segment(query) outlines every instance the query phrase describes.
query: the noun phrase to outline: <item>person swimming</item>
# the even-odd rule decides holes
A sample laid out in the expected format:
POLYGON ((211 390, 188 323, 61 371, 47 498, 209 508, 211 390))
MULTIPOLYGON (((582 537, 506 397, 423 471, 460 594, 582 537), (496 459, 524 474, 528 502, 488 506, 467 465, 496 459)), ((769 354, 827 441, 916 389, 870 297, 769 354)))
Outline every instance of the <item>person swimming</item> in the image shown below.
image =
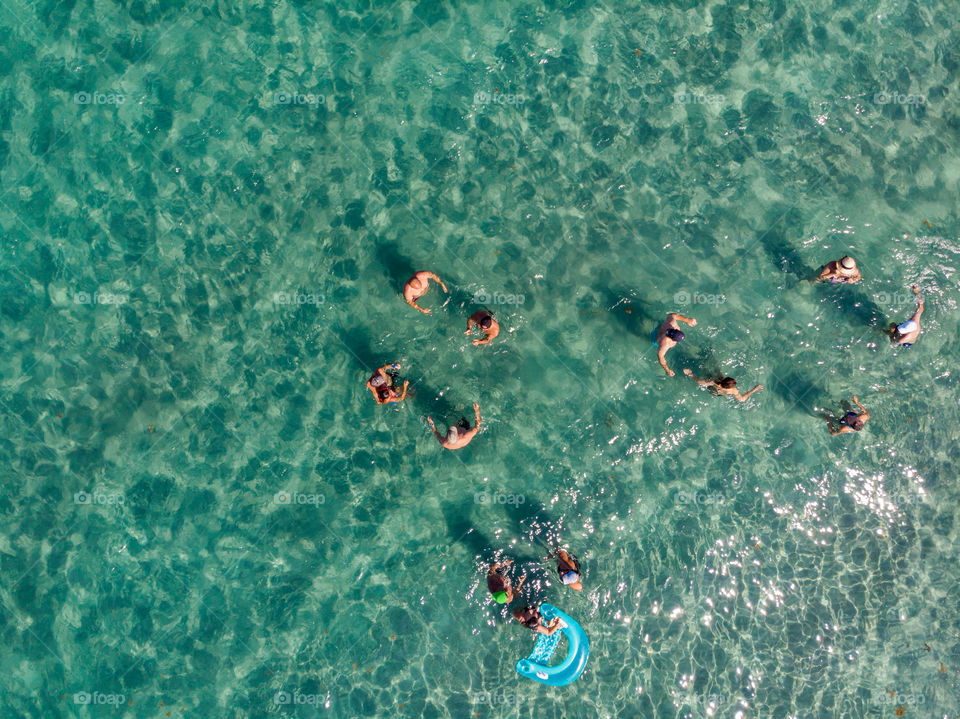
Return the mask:
POLYGON ((475 323, 484 332, 485 336, 483 339, 473 339, 474 346, 486 344, 498 336, 500 329, 499 325, 490 313, 485 310, 480 310, 472 314, 467 323, 467 329, 465 334, 469 335, 472 327, 475 323))
POLYGON ((890 335, 891 343, 906 348, 911 346, 918 339, 920 332, 920 318, 924 310, 924 303, 918 289, 917 285, 912 285, 912 289, 917 299, 917 308, 911 318, 900 324, 891 323, 888 331, 890 335))
POLYGON ((558 561, 557 572, 563 584, 577 591, 582 591, 582 575, 580 567, 580 563, 576 556, 572 555, 562 549, 558 549, 555 554, 550 556, 556 556, 558 561))
POLYGON ((542 615, 538 609, 526 605, 525 607, 514 610, 513 617, 527 628, 535 632, 547 635, 551 635, 564 626, 560 618, 556 617, 548 624, 544 624, 542 615))
POLYGON ((387 372, 388 369, 394 371, 400 368, 399 363, 392 363, 377 369, 367 382, 366 385, 371 391, 375 400, 379 404, 386 404, 403 401, 406 397, 409 381, 404 381, 402 396, 397 396, 393 386, 393 380, 396 375, 387 372))
POLYGON ((525 581, 526 575, 521 577, 515 589, 512 586, 510 577, 506 569, 512 564, 512 560, 505 560, 502 562, 493 564, 488 568, 487 579, 488 590, 496 603, 501 604, 507 604, 513 601, 513 600, 525 581))
POLYGON ((664 322, 658 327, 656 341, 658 348, 658 361, 669 376, 672 377, 676 374, 666 365, 665 356, 668 351, 685 339, 685 335, 679 328, 678 322, 683 322, 691 326, 696 326, 697 320, 685 317, 676 313, 668 313, 664 322))
POLYGON ((429 283, 431 279, 437 281, 441 286, 445 292, 448 292, 447 287, 437 275, 429 271, 421 271, 414 274, 406 283, 404 289, 404 298, 407 303, 422 313, 429 314, 433 311, 429 309, 424 309, 417 304, 416 300, 425 295, 429 288, 429 283))
POLYGON ((471 429, 467 418, 461 418, 455 426, 450 426, 447 431, 446 435, 441 435, 436 428, 434 422, 430 416, 427 417, 429 425, 434 435, 443 447, 452 450, 459 449, 469 444, 479 431, 481 427, 481 419, 478 403, 474 403, 473 406, 475 413, 475 426, 471 429))
POLYGON ((858 414, 856 411, 848 410, 842 418, 838 420, 837 426, 833 427, 830 419, 827 420, 828 428, 831 435, 835 435, 854 432, 862 431, 866 421, 870 419, 870 414, 854 394, 853 401, 862 412, 858 414))
POLYGON ((855 283, 861 281, 862 277, 854 259, 849 256, 844 256, 839 260, 833 261, 827 264, 821 271, 816 281, 828 281, 832 283, 855 283))
POLYGON ((721 376, 714 379, 698 379, 691 370, 685 368, 683 371, 685 375, 693 379, 701 386, 706 386, 715 394, 719 396, 724 395, 735 397, 739 402, 743 402, 753 394, 764 389, 763 385, 757 385, 745 394, 740 394, 739 390, 737 386, 737 382, 734 378, 721 376))

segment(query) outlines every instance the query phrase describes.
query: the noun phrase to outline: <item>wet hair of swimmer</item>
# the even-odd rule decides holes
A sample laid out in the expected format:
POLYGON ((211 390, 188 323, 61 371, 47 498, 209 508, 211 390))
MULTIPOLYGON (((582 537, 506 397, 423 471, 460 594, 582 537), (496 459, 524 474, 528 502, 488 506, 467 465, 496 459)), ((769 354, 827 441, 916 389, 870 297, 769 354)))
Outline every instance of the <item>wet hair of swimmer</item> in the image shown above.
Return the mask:
POLYGON ((839 263, 844 269, 851 270, 855 268, 856 264, 853 258, 849 256, 844 256, 839 263))
POLYGON ((479 321, 480 327, 485 330, 491 327, 493 322, 492 317, 488 316, 479 321))
POLYGON ((459 437, 459 433, 456 427, 449 427, 445 438, 447 442, 451 443, 456 442, 459 437))
POLYGON ((386 387, 380 387, 377 392, 379 400, 384 400, 390 397, 391 393, 390 389, 386 387))
POLYGON ((676 342, 680 342, 685 339, 684 333, 678 329, 674 328, 671 328, 666 331, 665 335, 676 342))
POLYGON ((724 377, 718 380, 719 386, 724 389, 731 389, 737 386, 737 383, 735 379, 731 377, 724 377))

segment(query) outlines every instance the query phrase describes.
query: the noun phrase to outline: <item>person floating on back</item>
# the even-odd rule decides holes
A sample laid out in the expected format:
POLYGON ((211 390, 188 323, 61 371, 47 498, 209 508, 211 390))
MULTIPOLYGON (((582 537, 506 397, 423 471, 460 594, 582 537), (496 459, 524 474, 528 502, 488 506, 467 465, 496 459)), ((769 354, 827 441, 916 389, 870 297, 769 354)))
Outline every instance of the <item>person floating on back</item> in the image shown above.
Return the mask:
POLYGON ((449 427, 446 435, 441 435, 437 430, 431 416, 427 417, 429 425, 435 436, 443 447, 452 450, 459 449, 466 446, 473 438, 477 434, 481 427, 481 419, 478 403, 474 403, 473 406, 475 413, 475 426, 471 429, 468 420, 463 417, 459 420, 455 426, 449 427))
POLYGON ((665 356, 667 352, 685 338, 684 334, 679 328, 678 321, 683 322, 691 326, 696 326, 697 322, 695 319, 685 317, 675 313, 668 313, 665 320, 658 328, 657 331, 656 343, 658 346, 658 359, 660 364, 669 376, 673 377, 676 374, 666 365, 665 356))
POLYGON ((420 307, 416 301, 428 292, 430 279, 437 281, 446 293, 447 288, 440 278, 432 272, 426 271, 421 271, 414 274, 406 283, 404 289, 404 298, 408 304, 424 314, 430 314, 431 310, 420 307))
POLYGON ((469 335, 472 327, 475 323, 485 334, 484 339, 473 339, 473 345, 482 345, 488 343, 498 336, 500 329, 499 325, 490 313, 485 310, 480 310, 472 314, 467 323, 467 329, 465 334, 469 335))
POLYGON ((816 281, 828 281, 831 283, 855 283, 861 281, 862 277, 854 259, 849 256, 844 256, 839 260, 833 261, 827 264, 821 271, 816 281))
POLYGON ((512 564, 512 560, 505 560, 502 562, 493 564, 488 568, 487 579, 488 589, 494 601, 500 604, 507 604, 513 601, 513 600, 525 581, 526 575, 522 576, 515 588, 512 586, 510 577, 507 568, 512 564))
POLYGON ((917 299, 917 309, 910 319, 899 325, 891 323, 889 329, 892 344, 904 347, 909 347, 918 339, 920 332, 920 318, 924 309, 924 302, 920 295, 917 285, 913 285, 912 289, 917 299))
POLYGON ((386 404, 403 401, 406 397, 409 381, 404 382, 402 395, 398 397, 395 391, 393 384, 394 375, 389 374, 387 370, 396 370, 400 368, 399 363, 392 363, 377 369, 366 384, 367 388, 371 390, 374 398, 378 404, 386 404))
POLYGON ((515 609, 512 616, 530 630, 550 636, 559 629, 565 626, 560 618, 556 617, 548 624, 543 624, 543 618, 539 610, 526 605, 523 609, 515 609))
POLYGON ((720 376, 715 379, 699 379, 693 374, 691 370, 685 368, 683 371, 687 376, 693 379, 701 386, 706 386, 718 396, 725 395, 735 397, 738 401, 743 402, 756 392, 763 390, 763 386, 759 384, 745 394, 740 394, 736 380, 731 377, 720 376))
POLYGON ((860 431, 864 426, 866 421, 870 419, 870 415, 866 408, 861 404, 856 396, 853 396, 853 401, 862 412, 859 414, 851 409, 840 419, 836 427, 833 426, 831 419, 827 419, 828 428, 831 435, 835 435, 860 431))
POLYGON ((558 549, 554 554, 551 554, 549 558, 556 556, 558 562, 557 571, 563 584, 577 591, 582 591, 582 574, 580 568, 580 563, 576 556, 572 555, 562 549, 558 549))

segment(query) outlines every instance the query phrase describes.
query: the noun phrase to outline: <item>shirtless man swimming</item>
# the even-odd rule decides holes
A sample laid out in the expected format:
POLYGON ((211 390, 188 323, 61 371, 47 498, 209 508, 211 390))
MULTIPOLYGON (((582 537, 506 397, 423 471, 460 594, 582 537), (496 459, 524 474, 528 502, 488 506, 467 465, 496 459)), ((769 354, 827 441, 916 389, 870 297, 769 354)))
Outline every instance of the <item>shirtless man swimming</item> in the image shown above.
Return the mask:
POLYGON ((446 436, 442 435, 438 432, 432 419, 429 415, 427 419, 431 429, 437 439, 443 447, 452 450, 463 448, 471 441, 478 432, 481 427, 481 419, 478 403, 474 403, 473 406, 475 413, 475 426, 471 429, 468 422, 464 417, 458 421, 456 426, 449 427, 446 436))
POLYGON ((446 293, 447 288, 440 278, 432 272, 426 271, 421 271, 414 274, 406 283, 404 289, 404 296, 405 300, 408 304, 424 314, 430 314, 432 310, 419 307, 416 301, 428 292, 430 279, 437 281, 446 293))
POLYGON ((473 339, 474 346, 486 344, 498 336, 500 329, 499 325, 490 313, 485 310, 480 310, 472 314, 467 323, 467 329, 465 334, 470 335, 472 326, 475 324, 484 332, 485 336, 483 339, 473 339))
POLYGON ((667 352, 685 338, 684 334, 679 328, 678 322, 683 322, 691 326, 696 326, 697 322, 695 319, 685 317, 676 313, 669 313, 663 323, 658 327, 656 343, 659 347, 658 352, 658 359, 660 364, 671 378, 676 374, 666 365, 665 356, 667 352))
POLYGON ((743 402, 753 394, 763 389, 763 385, 757 385, 745 394, 740 394, 736 380, 731 377, 719 377, 715 379, 699 379, 686 367, 683 371, 687 376, 693 379, 701 386, 706 386, 718 396, 725 395, 735 397, 739 402, 743 402))
POLYGON ((889 329, 892 344, 905 347, 909 347, 918 339, 920 332, 920 318, 924 309, 924 304, 919 292, 917 285, 913 285, 912 289, 917 299, 917 309, 910 319, 899 325, 891 323, 889 329))
POLYGON ((839 260, 828 263, 821 271, 816 281, 828 281, 831 283, 855 283, 861 281, 862 277, 854 259, 849 256, 844 256, 839 260))

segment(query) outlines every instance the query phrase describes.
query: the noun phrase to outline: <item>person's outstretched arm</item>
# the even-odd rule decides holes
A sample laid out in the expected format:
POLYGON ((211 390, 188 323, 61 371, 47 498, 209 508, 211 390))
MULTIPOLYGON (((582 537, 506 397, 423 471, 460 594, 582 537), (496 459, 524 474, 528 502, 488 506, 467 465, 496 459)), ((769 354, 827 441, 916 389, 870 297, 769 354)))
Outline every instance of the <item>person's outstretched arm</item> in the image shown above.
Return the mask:
POLYGON ((763 385, 757 385, 746 393, 742 395, 738 392, 736 396, 739 401, 742 402, 746 400, 753 394, 763 389, 763 385))
POLYGON ((431 417, 429 415, 427 419, 430 427, 434 435, 442 446, 444 444, 445 438, 439 434, 431 417))
POLYGON ((862 414, 858 416, 864 421, 869 420, 870 415, 866 408, 861 404, 856 396, 853 396, 853 400, 858 407, 858 408, 862 410, 862 414))
POLYGON ((421 307, 417 304, 415 300, 407 298, 406 300, 408 304, 416 309, 422 313, 427 314, 431 313, 431 309, 425 309, 421 307))
POLYGON ((672 377, 675 373, 669 368, 665 361, 665 357, 666 349, 661 347, 658 353, 658 357, 659 363, 664 370, 666 371, 667 375, 672 377))
POLYGON ((681 321, 691 326, 696 326, 697 322, 696 319, 690 318, 674 313, 674 318, 679 321, 681 321))
POLYGON ((702 379, 697 378, 689 368, 684 368, 683 373, 690 378, 697 382, 700 386, 712 384, 712 380, 702 379))
POLYGON ((924 303, 922 298, 919 292, 918 286, 913 284, 912 289, 917 299, 918 304, 915 313, 911 319, 918 322, 924 310, 924 303))
POLYGON ((437 275, 432 272, 426 272, 427 276, 432 279, 439 283, 445 292, 448 291, 446 286, 443 282, 437 275))
POLYGON ((474 431, 479 430, 481 426, 481 417, 479 409, 479 404, 475 402, 473 405, 475 412, 475 424, 474 431))

